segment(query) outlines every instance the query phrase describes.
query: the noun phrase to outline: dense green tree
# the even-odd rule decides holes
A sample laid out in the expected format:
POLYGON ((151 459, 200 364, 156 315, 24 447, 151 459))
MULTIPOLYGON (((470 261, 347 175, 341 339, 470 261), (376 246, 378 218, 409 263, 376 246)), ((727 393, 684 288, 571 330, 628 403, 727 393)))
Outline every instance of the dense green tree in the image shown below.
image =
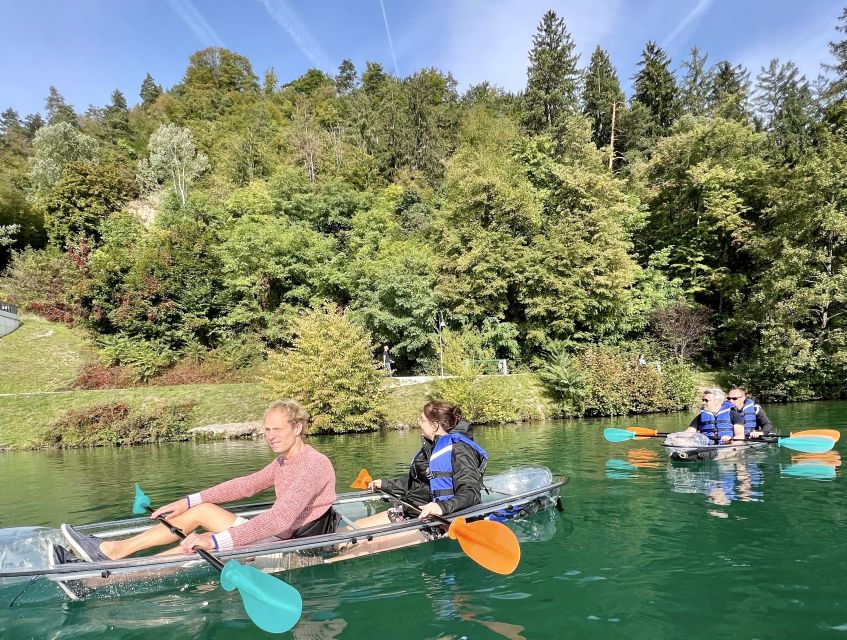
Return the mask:
POLYGON ((97 142, 67 122, 62 122, 40 128, 35 135, 33 142, 34 155, 30 160, 30 174, 31 193, 37 199, 43 197, 60 179, 66 165, 71 162, 80 161, 91 161, 96 158, 98 147, 97 142))
POLYGON ((142 102, 142 106, 149 107, 153 105, 162 93, 162 87, 156 84, 152 76, 148 72, 140 88, 139 95, 142 102))
POLYGON ((586 70, 583 88, 583 113, 592 120, 592 138, 598 147, 604 147, 610 144, 612 131, 612 119, 613 105, 616 105, 616 128, 619 123, 617 116, 624 107, 624 96, 615 70, 611 63, 608 54, 598 46, 592 55, 589 65, 586 70))
POLYGON ((80 237, 85 237, 89 241, 96 241, 99 237, 99 227, 103 220, 120 209, 133 194, 131 184, 127 184, 120 172, 115 167, 89 162, 71 162, 66 165, 61 178, 42 199, 45 215, 45 224, 51 244, 62 249, 75 245, 80 237))
POLYGON ((42 116, 38 113, 27 115, 24 119, 23 125, 27 139, 31 142, 34 139, 36 132, 46 124, 42 116))
MULTIPOLYGON (((835 129, 842 131, 847 127, 847 37, 843 37, 838 41, 830 41, 829 48, 834 59, 832 63, 824 64, 825 68, 834 74, 824 94, 827 104, 826 115, 828 120, 835 129)), ((841 33, 847 35, 847 7, 845 7, 839 19, 839 24, 834 28, 841 33)))
POLYGON ((326 294, 328 273, 326 267, 335 252, 336 243, 330 238, 314 231, 307 225, 265 215, 246 215, 228 226, 218 250, 223 288, 220 299, 225 314, 221 321, 234 336, 244 331, 263 336, 270 346, 282 346, 290 343, 289 326, 300 309, 315 306, 326 294))
POLYGON ((705 115, 708 108, 710 86, 710 76, 705 66, 709 54, 702 54, 697 46, 691 48, 689 59, 684 61, 682 65, 686 72, 680 88, 680 103, 683 112, 695 116, 705 115))
POLYGON ((65 122, 76 126, 77 118, 72 106, 68 104, 63 97, 54 86, 51 86, 46 101, 45 107, 47 115, 47 122, 50 126, 65 122))
POLYGON ((768 234, 759 238, 756 247, 766 268, 756 283, 751 299, 751 316, 760 336, 756 348, 739 369, 765 397, 792 400, 843 395, 847 388, 847 254, 847 144, 840 136, 826 134, 816 152, 805 155, 793 169, 785 173, 786 183, 775 187, 771 200, 774 204, 767 213, 768 234))
POLYGON ((386 420, 381 408, 384 401, 383 376, 372 356, 373 346, 367 332, 350 320, 347 314, 328 309, 318 309, 305 314, 294 323, 295 341, 291 348, 281 353, 270 355, 270 365, 264 381, 275 397, 288 397, 298 399, 310 413, 311 427, 315 432, 375 431, 383 427, 386 420))
POLYGON ((120 137, 127 138, 130 136, 129 123, 129 111, 127 103, 123 94, 120 90, 116 90, 112 94, 111 99, 111 103, 105 110, 103 120, 104 124, 113 140, 120 137))
POLYGON ((792 61, 780 65, 779 59, 772 59, 767 68, 763 68, 757 79, 757 90, 755 102, 764 126, 769 134, 769 140, 778 158, 790 164, 794 164, 812 143, 817 110, 809 84, 792 61))
POLYGON ((763 182, 769 173, 765 158, 765 133, 754 133, 748 126, 719 118, 705 119, 686 116, 678 124, 673 135, 659 141, 651 157, 645 176, 650 186, 648 224, 638 236, 638 249, 643 258, 650 256, 661 263, 669 278, 679 281, 686 295, 693 296, 720 314, 729 312, 749 283, 750 268, 748 246, 754 236, 759 210, 763 204, 763 182))
POLYGON ((551 129, 562 115, 576 110, 579 73, 577 67, 579 55, 574 52, 575 44, 562 19, 558 17, 555 11, 549 10, 543 16, 533 39, 533 46, 529 54, 528 82, 524 96, 525 106, 525 121, 531 132, 540 133, 551 129))
POLYGON ((334 79, 336 90, 339 95, 347 95, 356 87, 358 79, 357 72, 353 63, 349 58, 345 58, 339 65, 338 72, 334 79))
POLYGON ((727 61, 721 61, 710 71, 710 83, 708 99, 711 113, 719 117, 746 123, 749 119, 749 109, 747 104, 749 92, 749 72, 740 65, 733 66, 727 61))
POLYGON ((138 180, 143 189, 150 190, 151 185, 169 182, 184 205, 187 201, 189 184, 209 167, 207 155, 197 152, 190 129, 172 124, 160 126, 149 139, 149 159, 143 159, 139 164, 138 180))
POLYGON ((271 67, 266 70, 262 84, 262 90, 265 96, 273 96, 277 89, 279 84, 278 77, 273 67, 271 67))
POLYGON ((173 88, 172 92, 179 100, 179 106, 187 118, 210 119, 228 110, 245 94, 257 93, 259 87, 258 80, 248 59, 224 48, 212 47, 193 53, 189 59, 189 63, 182 81, 173 88))
POLYGON ((663 49, 654 42, 649 41, 641 55, 641 60, 638 64, 639 69, 634 77, 634 90, 633 101, 642 103, 648 110, 652 118, 652 125, 650 134, 654 136, 666 134, 679 115, 679 108, 678 91, 675 80, 670 68, 671 61, 663 49))

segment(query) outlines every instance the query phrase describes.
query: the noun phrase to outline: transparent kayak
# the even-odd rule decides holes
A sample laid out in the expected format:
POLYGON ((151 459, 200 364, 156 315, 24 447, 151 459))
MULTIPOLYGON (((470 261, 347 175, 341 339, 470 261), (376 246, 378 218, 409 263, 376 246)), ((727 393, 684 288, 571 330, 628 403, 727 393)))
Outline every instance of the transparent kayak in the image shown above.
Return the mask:
MULTIPOLYGON (((29 583, 40 581, 39 590, 52 583, 54 595, 58 581, 70 597, 79 599, 94 595, 110 597, 143 593, 161 588, 171 588, 197 580, 207 579, 216 572, 196 555, 146 556, 99 562, 77 562, 51 567, 47 556, 50 543, 65 544, 60 530, 39 527, 0 530, 0 602, 9 588, 30 589, 29 583)), ((355 521, 389 508, 394 501, 379 494, 358 491, 338 495, 334 507, 343 520, 335 533, 292 540, 261 542, 216 554, 224 563, 231 559, 250 564, 267 573, 280 573, 303 567, 326 564, 423 543, 433 538, 419 533, 439 525, 417 519, 365 528, 356 528, 355 521)), ((519 519, 554 506, 560 507, 559 490, 570 478, 554 475, 544 466, 522 466, 486 478, 481 505, 445 516, 449 521, 461 516, 470 521, 486 518, 501 520, 519 519)), ((123 538, 143 531, 156 524, 147 517, 74 526, 78 531, 108 539, 123 538)), ((270 503, 227 507, 234 513, 247 517, 255 516, 270 507, 270 503)))
POLYGON ((665 447, 671 459, 683 462, 693 462, 728 459, 746 452, 758 450, 768 446, 768 442, 743 442, 739 443, 698 445, 674 445, 663 443, 661 446, 665 447))

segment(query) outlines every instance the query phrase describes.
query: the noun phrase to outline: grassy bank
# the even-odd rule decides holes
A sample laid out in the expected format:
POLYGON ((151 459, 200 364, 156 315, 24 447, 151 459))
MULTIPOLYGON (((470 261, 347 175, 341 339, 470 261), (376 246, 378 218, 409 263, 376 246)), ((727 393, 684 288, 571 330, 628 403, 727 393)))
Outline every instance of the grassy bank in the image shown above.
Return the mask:
POLYGON ((81 331, 31 316, 23 316, 21 326, 9 335, 0 338, 0 393, 13 393, 55 391, 67 388, 75 379, 82 365, 95 357, 94 348, 81 331))

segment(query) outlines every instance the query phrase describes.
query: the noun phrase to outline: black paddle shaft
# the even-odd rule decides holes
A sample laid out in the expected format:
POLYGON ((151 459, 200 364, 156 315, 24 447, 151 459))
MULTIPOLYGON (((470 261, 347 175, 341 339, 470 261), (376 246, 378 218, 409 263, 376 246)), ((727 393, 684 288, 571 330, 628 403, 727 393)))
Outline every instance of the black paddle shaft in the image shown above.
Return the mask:
MULTIPOLYGON (((222 571, 224 567, 223 563, 217 558, 202 548, 197 548, 193 551, 197 553, 219 571, 222 571)), ((182 540, 187 539, 185 533, 180 529, 168 522, 164 516, 158 516, 157 519, 172 533, 182 540)), ((151 515, 154 511, 150 505, 144 507, 151 515)))
MULTIPOLYGON (((394 493, 385 489, 380 488, 379 491, 388 495, 394 498, 403 505, 412 509, 419 513, 421 512, 421 508, 402 499, 401 497, 394 493)), ((429 517, 439 521, 444 524, 448 526, 452 524, 449 520, 437 515, 431 514, 429 517)))

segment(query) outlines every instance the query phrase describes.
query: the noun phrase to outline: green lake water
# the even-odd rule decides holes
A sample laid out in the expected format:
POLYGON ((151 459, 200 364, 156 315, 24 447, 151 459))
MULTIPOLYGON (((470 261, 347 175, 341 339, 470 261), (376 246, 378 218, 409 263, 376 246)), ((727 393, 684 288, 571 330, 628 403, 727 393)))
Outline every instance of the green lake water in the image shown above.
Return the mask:
MULTIPOLYGON (((301 640, 410 638, 417 639, 654 638, 847 638, 847 496, 838 452, 815 460, 775 446, 733 460, 685 465, 669 463, 656 438, 618 444, 605 442, 603 427, 639 425, 670 432, 686 427, 690 414, 595 421, 565 421, 477 428, 476 439, 491 453, 490 474, 521 464, 541 464, 572 479, 562 490, 564 513, 544 512, 513 526, 521 539, 522 561, 515 574, 505 577, 486 572, 465 557, 455 541, 444 539, 424 546, 283 574, 301 593, 305 604, 300 624, 284 636, 301 640)), ((0 454, 0 545, 14 534, 6 528, 81 523, 130 517, 133 481, 140 481, 156 505, 263 466, 272 456, 264 443, 238 441, 95 450, 0 454)), ((106 638, 117 640, 204 638, 237 639, 274 637, 256 629, 244 615, 239 596, 219 590, 211 577, 209 582, 130 598, 96 598, 83 602, 67 602, 52 584, 43 585, 51 597, 8 604, 20 589, 0 588, 0 640, 106 638)), ((376 476, 402 475, 419 444, 418 431, 310 439, 335 462, 339 492, 344 491, 363 465, 376 476)), ((839 428, 847 423, 847 401, 766 407, 778 429, 839 428)))

